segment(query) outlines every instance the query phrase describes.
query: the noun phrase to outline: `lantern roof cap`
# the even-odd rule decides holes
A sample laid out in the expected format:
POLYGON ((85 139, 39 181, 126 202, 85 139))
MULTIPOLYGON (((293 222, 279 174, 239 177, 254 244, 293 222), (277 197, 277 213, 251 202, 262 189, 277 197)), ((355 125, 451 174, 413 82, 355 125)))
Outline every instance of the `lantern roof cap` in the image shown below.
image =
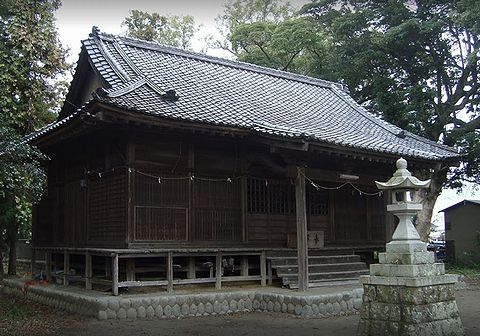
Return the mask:
POLYGON ((423 181, 418 179, 409 172, 407 168, 408 165, 406 160, 402 158, 397 160, 396 165, 397 169, 391 178, 386 182, 381 182, 375 181, 378 189, 382 190, 405 189, 417 189, 428 188, 430 185, 431 179, 423 181))

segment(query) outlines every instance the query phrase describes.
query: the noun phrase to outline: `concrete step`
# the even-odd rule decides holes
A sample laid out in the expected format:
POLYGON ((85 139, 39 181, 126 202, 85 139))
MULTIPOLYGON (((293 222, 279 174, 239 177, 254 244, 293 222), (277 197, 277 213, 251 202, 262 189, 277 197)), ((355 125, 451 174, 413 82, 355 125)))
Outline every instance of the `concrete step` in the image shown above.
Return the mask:
MULTIPOLYGON (((354 251, 350 248, 334 248, 330 249, 327 248, 323 249, 308 249, 308 256, 329 256, 348 255, 352 255, 354 251)), ((287 249, 289 250, 271 251, 267 251, 267 257, 297 257, 297 249, 287 249)))
MULTIPOLYGON (((352 271, 329 272, 315 273, 309 273, 309 282, 332 281, 342 280, 349 279, 358 279, 361 275, 365 275, 369 274, 369 270, 356 270, 352 271)), ((294 285, 298 283, 298 274, 290 274, 282 277, 282 283, 285 285, 294 285)))
MULTIPOLYGON (((346 278, 348 279, 327 280, 323 281, 317 281, 309 282, 309 288, 326 287, 336 286, 355 285, 359 285, 359 280, 357 279, 350 279, 346 278)), ((294 283, 296 284, 290 284, 288 287, 292 289, 298 289, 298 284, 294 283)))
MULTIPOLYGON (((322 264, 309 264, 308 268, 310 273, 334 272, 347 271, 362 270, 366 270, 367 268, 366 264, 361 262, 355 262, 353 263, 344 263, 322 264)), ((283 277, 284 275, 297 274, 298 272, 298 265, 280 265, 275 267, 278 276, 283 277)))
MULTIPOLYGON (((335 256, 309 256, 309 264, 328 264, 347 263, 351 263, 360 262, 360 256, 356 255, 337 255, 335 256)), ((297 255, 292 257, 268 257, 272 264, 274 268, 278 266, 287 265, 294 266, 298 264, 297 255)))

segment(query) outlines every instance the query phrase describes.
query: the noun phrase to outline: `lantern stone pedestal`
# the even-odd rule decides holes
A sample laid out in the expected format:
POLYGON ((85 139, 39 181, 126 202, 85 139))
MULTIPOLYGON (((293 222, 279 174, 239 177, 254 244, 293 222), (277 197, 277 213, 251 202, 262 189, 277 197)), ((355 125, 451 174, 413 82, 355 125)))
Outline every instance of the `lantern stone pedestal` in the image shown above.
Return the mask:
MULTIPOLYGON (((465 335, 455 299, 454 285, 458 276, 445 274, 444 263, 435 263, 434 252, 427 252, 427 244, 421 241, 418 233, 412 223, 413 216, 421 209, 421 205, 407 201, 405 196, 400 202, 394 194, 394 204, 388 205, 387 210, 393 212, 399 219, 399 223, 392 237, 392 241, 386 245, 386 253, 379 253, 379 264, 371 264, 369 276, 362 276, 360 280, 364 289, 363 303, 360 313, 360 320, 357 331, 357 336, 378 335, 403 335, 428 336, 465 335)), ((427 185, 429 181, 417 181, 406 169, 406 161, 400 158, 397 162, 396 181, 384 183, 377 183, 380 189, 404 190, 402 187, 410 190, 427 185), (401 181, 400 176, 408 177, 409 182, 401 181)))

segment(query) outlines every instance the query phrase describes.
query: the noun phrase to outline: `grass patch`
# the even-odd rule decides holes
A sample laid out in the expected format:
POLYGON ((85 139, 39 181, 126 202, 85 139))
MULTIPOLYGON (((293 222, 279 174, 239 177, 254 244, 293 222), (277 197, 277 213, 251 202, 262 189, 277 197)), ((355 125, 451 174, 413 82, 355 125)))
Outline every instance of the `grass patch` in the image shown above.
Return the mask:
POLYGON ((35 312, 34 308, 30 307, 23 302, 19 302, 15 298, 7 296, 2 296, 0 302, 0 321, 17 322, 25 319, 32 316, 35 312))
POLYGON ((480 279, 480 264, 470 264, 466 265, 462 264, 446 264, 446 268, 449 273, 451 273, 460 274, 472 279, 480 279))

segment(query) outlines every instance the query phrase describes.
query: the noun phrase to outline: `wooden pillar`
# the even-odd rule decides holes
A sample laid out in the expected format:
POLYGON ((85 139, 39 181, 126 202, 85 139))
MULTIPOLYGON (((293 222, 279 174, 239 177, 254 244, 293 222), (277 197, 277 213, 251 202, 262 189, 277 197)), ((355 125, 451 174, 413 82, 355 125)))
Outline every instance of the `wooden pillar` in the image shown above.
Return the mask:
POLYGON ((30 266, 31 277, 33 278, 35 274, 36 256, 36 251, 37 250, 33 249, 31 251, 31 268, 30 266))
POLYGON ((188 257, 188 269, 187 278, 190 279, 195 279, 196 277, 196 272, 195 257, 188 257))
POLYGON ((260 258, 260 266, 261 282, 261 286, 266 286, 267 277, 266 266, 266 252, 264 251, 262 251, 260 258))
POLYGON ((169 251, 167 257, 167 292, 173 292, 173 252, 171 251, 169 251))
POLYGON ((241 257, 241 261, 240 268, 241 276, 248 276, 249 274, 249 267, 248 256, 243 256, 241 257))
POLYGON ((309 279, 308 272, 308 257, 307 234, 306 205, 305 171, 305 167, 297 167, 297 175, 295 183, 296 199, 296 212, 297 234, 297 243, 298 265, 298 291, 304 291, 308 290, 308 283, 309 279))
POLYGON ((118 296, 119 292, 118 293, 119 286, 118 288, 119 275, 118 258, 118 254, 116 253, 112 255, 112 292, 114 296, 118 296))
POLYGON ((88 252, 86 252, 85 259, 85 287, 87 290, 91 290, 92 289, 92 285, 91 281, 93 273, 92 270, 92 255, 88 252))
POLYGON ((248 241, 247 220, 246 221, 247 215, 247 180, 245 176, 244 176, 240 179, 241 189, 241 211, 242 215, 241 219, 242 227, 242 239, 243 243, 248 241))
POLYGON ((222 269, 222 252, 217 252, 216 259, 216 279, 215 288, 217 289, 221 289, 221 285, 222 269))
POLYGON ((273 283, 273 270, 272 265, 270 260, 266 260, 267 266, 267 282, 270 287, 273 283))
POLYGON ((127 258, 126 261, 126 280, 129 281, 136 281, 135 266, 135 259, 131 258, 127 258))
POLYGON ((70 267, 70 256, 68 251, 66 250, 64 250, 64 258, 63 277, 63 285, 65 285, 65 286, 69 284, 68 276, 70 267))
MULTIPOLYGON (((133 137, 129 137, 128 142, 126 148, 126 154, 127 168, 126 172, 127 176, 127 235, 126 239, 128 243, 134 241, 135 233, 135 193, 135 172, 133 168, 135 165, 135 141, 133 137)), ((88 187, 87 190, 91 190, 88 187)))
POLYGON ((45 258, 46 276, 46 280, 49 282, 53 281, 52 280, 52 256, 50 251, 46 251, 45 254, 45 258))

